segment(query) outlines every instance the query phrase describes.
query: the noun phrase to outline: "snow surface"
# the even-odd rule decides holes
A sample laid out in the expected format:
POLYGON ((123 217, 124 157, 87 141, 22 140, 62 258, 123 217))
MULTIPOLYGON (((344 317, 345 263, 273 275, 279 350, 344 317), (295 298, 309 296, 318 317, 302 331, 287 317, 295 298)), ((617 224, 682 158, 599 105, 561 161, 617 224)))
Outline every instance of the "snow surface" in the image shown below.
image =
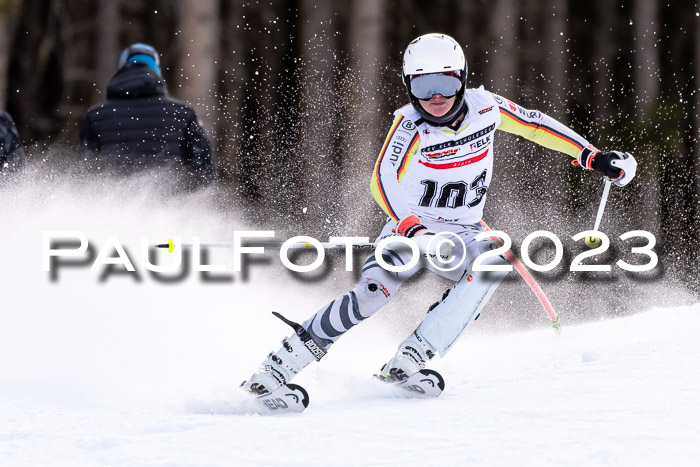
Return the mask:
MULTIPOLYGON (((0 217, 10 229, 3 233, 0 265, 0 466, 96 465, 161 466, 223 465, 487 465, 491 466, 602 465, 698 465, 700 457, 700 305, 642 310, 632 316, 567 326, 559 336, 545 324, 535 330, 498 332, 482 327, 483 320, 498 321, 498 314, 484 315, 443 360, 430 362, 447 380, 446 392, 436 400, 400 399, 369 378, 392 353, 411 322, 397 332, 379 315, 346 334, 321 363, 312 365, 295 380, 310 392, 311 405, 303 414, 274 417, 249 414, 250 400, 236 388, 290 330, 268 312, 275 309, 300 322, 353 280, 347 273, 337 273, 341 284, 299 284, 278 267, 255 267, 246 281, 238 276, 227 282, 204 282, 193 275, 173 284, 161 283, 145 271, 139 254, 140 238, 147 235, 154 243, 178 234, 186 239, 199 234, 204 241, 228 241, 234 226, 231 220, 208 213, 199 197, 155 206, 147 196, 72 184, 29 185, 8 194, 0 209, 0 217), (41 234, 46 229, 83 230, 98 252, 109 235, 121 239, 140 275, 110 275, 104 280, 87 266, 60 269, 55 282, 41 268, 41 234)), ((218 250, 209 261, 230 263, 227 253, 218 250)), ((380 315, 397 315, 401 308, 388 306, 380 315)))

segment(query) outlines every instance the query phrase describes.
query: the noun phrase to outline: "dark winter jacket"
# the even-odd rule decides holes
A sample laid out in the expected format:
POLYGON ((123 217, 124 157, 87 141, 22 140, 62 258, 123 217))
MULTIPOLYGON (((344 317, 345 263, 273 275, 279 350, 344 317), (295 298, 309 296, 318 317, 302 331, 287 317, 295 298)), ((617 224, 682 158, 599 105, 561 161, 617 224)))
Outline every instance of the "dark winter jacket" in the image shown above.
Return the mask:
POLYGON ((0 111, 0 173, 5 173, 19 171, 25 166, 25 158, 24 153, 17 129, 13 120, 10 115, 3 111, 0 111))
POLYGON ((104 171, 131 174, 143 169, 156 167, 171 171, 172 177, 186 182, 188 189, 212 182, 216 170, 212 161, 211 146, 192 107, 169 97, 162 79, 146 65, 139 63, 130 63, 118 71, 107 87, 107 101, 88 110, 80 131, 81 161, 93 171, 104 171))

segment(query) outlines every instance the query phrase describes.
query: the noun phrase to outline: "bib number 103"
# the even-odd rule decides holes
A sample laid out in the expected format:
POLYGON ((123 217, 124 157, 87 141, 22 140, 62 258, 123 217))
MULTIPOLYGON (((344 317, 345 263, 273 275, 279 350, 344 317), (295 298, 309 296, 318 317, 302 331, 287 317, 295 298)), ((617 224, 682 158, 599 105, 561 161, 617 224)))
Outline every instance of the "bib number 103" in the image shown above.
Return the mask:
POLYGON ((446 183, 440 186, 438 182, 433 180, 422 180, 421 182, 425 187, 424 192, 419 202, 420 206, 427 207, 433 206, 439 208, 459 208, 466 205, 471 208, 478 205, 482 200, 487 191, 486 183, 487 171, 485 170, 469 184, 463 181, 446 183), (471 190, 473 199, 469 199, 468 194, 471 190))
MULTIPOLYGON (((561 240, 554 234, 548 231, 540 230, 529 234, 523 241, 521 245, 522 262, 530 269, 541 272, 550 271, 559 265, 563 256, 563 246, 561 240), (540 236, 553 241, 555 248, 555 258, 547 264, 541 265, 534 263, 529 256, 529 248, 532 241, 540 236)), ((622 260, 617 260, 616 265, 623 270, 633 272, 642 272, 652 270, 658 263, 658 256, 653 250, 656 243, 654 235, 649 232, 641 230, 628 231, 619 237, 623 241, 631 238, 640 237, 645 238, 648 242, 644 247, 631 247, 631 253, 646 255, 650 259, 646 264, 638 265, 630 264, 622 260)), ((601 242, 599 246, 576 256, 572 261, 569 271, 600 271, 607 272, 611 270, 611 266, 602 264, 590 265, 581 264, 584 259, 602 254, 608 250, 610 245, 609 237, 601 232, 591 230, 578 233, 571 238, 577 242, 588 237, 600 238, 601 242)), ((477 256, 473 266, 473 271, 512 271, 512 265, 494 264, 483 264, 488 258, 507 253, 512 245, 510 237, 503 231, 489 231, 481 233, 475 237, 477 241, 488 238, 496 237, 500 247, 477 256)))

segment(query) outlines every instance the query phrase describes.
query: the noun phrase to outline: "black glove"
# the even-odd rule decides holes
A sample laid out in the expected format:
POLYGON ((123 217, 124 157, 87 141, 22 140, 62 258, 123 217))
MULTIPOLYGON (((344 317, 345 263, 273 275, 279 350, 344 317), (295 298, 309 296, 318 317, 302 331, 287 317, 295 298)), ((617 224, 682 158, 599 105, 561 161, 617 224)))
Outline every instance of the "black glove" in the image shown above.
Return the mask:
POLYGON ((578 164, 585 169, 596 171, 615 183, 616 185, 621 187, 626 185, 635 177, 637 165, 637 162, 631 154, 614 151, 606 152, 600 151, 591 145, 589 145, 580 152, 577 158, 578 164))

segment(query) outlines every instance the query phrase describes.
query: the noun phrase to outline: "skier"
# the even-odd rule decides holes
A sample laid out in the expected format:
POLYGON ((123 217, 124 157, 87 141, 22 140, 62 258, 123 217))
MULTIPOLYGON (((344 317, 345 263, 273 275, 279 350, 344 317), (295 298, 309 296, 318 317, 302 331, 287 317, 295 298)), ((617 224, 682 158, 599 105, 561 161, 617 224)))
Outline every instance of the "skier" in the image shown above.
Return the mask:
MULTIPOLYGON (((393 235, 413 238, 423 251, 429 238, 436 232, 451 232, 465 242, 456 242, 451 262, 443 266, 446 271, 430 268, 457 283, 431 309, 423 321, 399 346, 397 353, 382 368, 378 376, 386 382, 401 382, 425 367, 428 360, 438 353, 443 357, 480 312, 506 273, 472 271, 476 256, 495 248, 493 240, 475 241, 474 237, 483 231, 480 221, 492 175, 494 138, 497 129, 522 136, 543 146, 569 155, 584 169, 596 171, 620 186, 628 184, 635 176, 637 161, 628 153, 599 151, 574 131, 539 111, 527 110, 509 100, 485 90, 466 88, 467 64, 461 46, 452 38, 443 34, 426 34, 412 41, 404 53, 402 75, 411 103, 397 110, 371 177, 371 189, 374 197, 389 218, 377 241, 393 235), (463 256, 467 259, 456 270, 447 270, 463 256)), ((323 306, 301 325, 285 320, 296 332, 284 340, 281 350, 270 354, 255 374, 241 384, 242 388, 255 394, 266 394, 286 384, 313 360, 320 360, 341 335, 388 303, 405 280, 422 267, 421 262, 405 273, 389 272, 378 265, 374 255, 370 255, 363 266, 361 279, 351 291, 323 306)), ((383 254, 384 261, 393 266, 408 264, 411 253, 390 246, 383 254)), ((507 263, 503 256, 492 256, 491 264, 507 263)))
POLYGON ((161 70, 158 52, 151 45, 136 43, 126 48, 120 56, 119 68, 107 87, 107 101, 88 109, 80 130, 80 160, 92 171, 110 170, 125 176, 147 168, 171 169, 170 174, 181 182, 186 189, 192 190, 210 183, 214 180, 216 169, 212 161, 211 147, 194 109, 189 105, 172 99, 168 94, 161 70))

